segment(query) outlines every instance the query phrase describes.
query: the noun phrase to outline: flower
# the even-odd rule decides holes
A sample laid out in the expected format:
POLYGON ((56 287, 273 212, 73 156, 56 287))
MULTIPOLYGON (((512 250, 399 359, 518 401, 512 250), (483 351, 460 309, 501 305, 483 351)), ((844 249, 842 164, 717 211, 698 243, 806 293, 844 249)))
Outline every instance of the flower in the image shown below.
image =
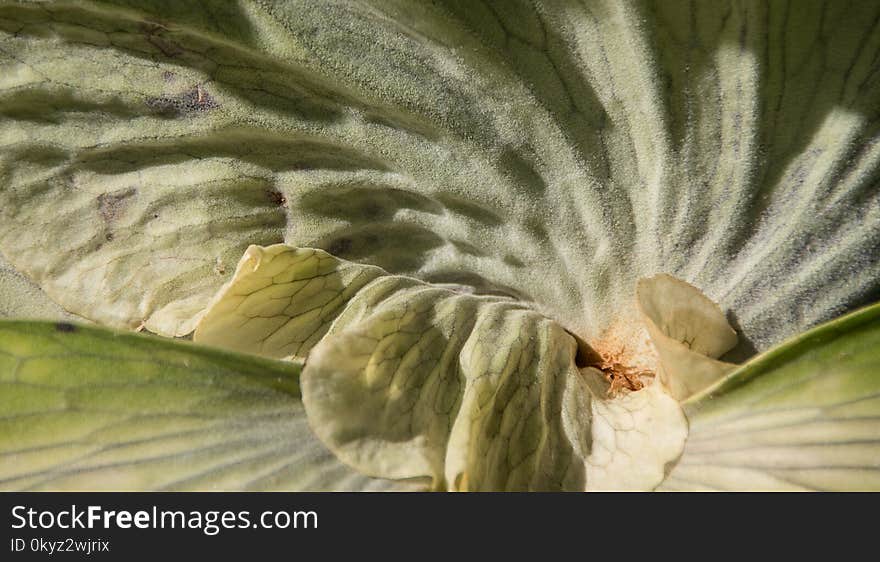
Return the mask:
POLYGON ((1 399, 16 405, 0 434, 0 476, 8 487, 321 487, 383 485, 412 478, 440 489, 877 488, 877 306, 854 312, 880 295, 880 199, 876 125, 880 108, 878 6, 812 3, 556 2, 459 3, 451 2, 222 3, 203 9, 144 2, 129 7, 105 2, 7 3, 0 10, 0 165, 4 186, 0 193, 0 311, 15 317, 84 318, 106 327, 150 331, 270 357, 257 359, 91 328, 8 322, 0 328, 1 399), (214 370, 241 382, 226 389, 214 370))

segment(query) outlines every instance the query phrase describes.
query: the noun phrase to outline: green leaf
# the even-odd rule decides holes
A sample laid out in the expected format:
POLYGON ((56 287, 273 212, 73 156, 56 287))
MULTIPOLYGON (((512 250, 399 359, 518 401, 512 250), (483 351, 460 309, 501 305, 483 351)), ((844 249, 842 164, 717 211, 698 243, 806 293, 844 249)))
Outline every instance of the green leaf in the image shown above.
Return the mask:
POLYGON ((754 359, 684 405, 690 428, 683 455, 663 485, 662 489, 757 490, 880 490, 880 355, 880 307, 879 303, 813 330, 754 359))
POLYGON ((410 485, 367 478, 340 464, 310 432, 299 397, 299 364, 267 360, 137 335, 125 335, 77 324, 0 321, 0 488, 10 490, 238 490, 403 489, 410 485))
POLYGON ((740 358, 880 296, 880 142, 880 75, 875 70, 880 44, 877 3, 597 1, 412 2, 408 0, 235 2, 207 1, 189 7, 160 0, 24 2, 6 0, 0 9, 0 252, 65 309, 104 324, 185 335, 249 245, 278 243, 323 248, 336 255, 435 283, 451 283, 523 299, 586 341, 594 341, 631 307, 636 280, 664 271, 696 286, 734 315, 742 340, 740 358))

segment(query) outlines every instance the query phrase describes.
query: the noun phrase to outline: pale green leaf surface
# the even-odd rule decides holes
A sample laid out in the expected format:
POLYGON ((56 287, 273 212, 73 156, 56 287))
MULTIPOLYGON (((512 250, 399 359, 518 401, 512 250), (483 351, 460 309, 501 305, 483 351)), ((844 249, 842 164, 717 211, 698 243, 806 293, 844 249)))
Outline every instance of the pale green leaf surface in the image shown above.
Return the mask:
POLYGON ((2 321, 0 325, 0 488, 8 490, 332 490, 413 489, 411 484, 370 479, 341 464, 310 432, 299 396, 298 379, 299 365, 210 350, 189 344, 133 335, 123 335, 75 324, 2 321))
POLYGON ((752 360, 685 404, 690 429, 683 455, 661 488, 672 490, 880 490, 880 356, 880 305, 874 305, 817 328, 752 360))
POLYGON ((598 337, 630 303, 636 280, 663 271, 683 279, 735 314, 735 326, 743 336, 738 353, 741 358, 880 296, 880 142, 879 5, 875 2, 486 1, 360 0, 354 1, 199 2, 198 7, 166 2, 4 2, 0 13, 0 251, 65 309, 114 326, 146 325, 164 334, 185 334, 250 244, 291 243, 431 281, 452 283, 521 298, 588 342, 598 337))
POLYGON ((55 319, 69 319, 73 317, 53 301, 37 286, 33 282, 17 271, 0 255, 0 318, 4 318, 55 319))

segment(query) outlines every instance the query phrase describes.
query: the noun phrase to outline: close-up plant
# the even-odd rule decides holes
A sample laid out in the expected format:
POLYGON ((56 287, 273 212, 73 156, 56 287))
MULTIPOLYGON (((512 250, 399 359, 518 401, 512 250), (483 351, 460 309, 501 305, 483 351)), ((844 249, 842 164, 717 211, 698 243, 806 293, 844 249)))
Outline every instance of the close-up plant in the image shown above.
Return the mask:
POLYGON ((7 490, 241 490, 638 491, 880 490, 880 2, 873 0, 346 0, 80 0, 0 2, 0 488, 7 490))

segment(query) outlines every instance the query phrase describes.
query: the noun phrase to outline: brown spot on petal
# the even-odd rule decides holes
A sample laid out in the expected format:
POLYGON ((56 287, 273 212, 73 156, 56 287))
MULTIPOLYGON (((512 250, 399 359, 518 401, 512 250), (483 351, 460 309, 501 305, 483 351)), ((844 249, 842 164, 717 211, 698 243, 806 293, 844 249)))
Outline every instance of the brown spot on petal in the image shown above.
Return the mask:
POLYGON ((284 206, 286 203, 286 199, 282 193, 276 190, 270 190, 266 192, 268 200, 272 203, 279 206, 284 206))
POLYGON ((145 104, 156 114, 169 117, 177 117, 199 112, 209 111, 220 106, 204 86, 198 84, 190 89, 175 95, 166 95, 147 98, 145 104))
POLYGON ((133 186, 116 191, 99 195, 97 199, 99 213, 102 219, 107 223, 115 222, 121 215, 127 206, 130 198, 137 192, 133 186))

